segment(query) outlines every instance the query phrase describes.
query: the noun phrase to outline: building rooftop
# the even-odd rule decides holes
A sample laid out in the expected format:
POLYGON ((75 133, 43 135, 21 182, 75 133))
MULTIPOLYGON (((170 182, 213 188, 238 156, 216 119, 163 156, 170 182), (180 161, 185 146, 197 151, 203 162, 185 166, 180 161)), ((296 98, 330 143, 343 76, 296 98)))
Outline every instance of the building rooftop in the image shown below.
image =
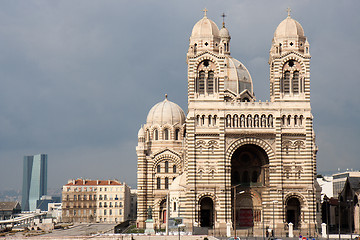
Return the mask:
POLYGON ((20 206, 19 202, 0 202, 0 211, 11 211, 16 208, 18 207, 19 209, 20 207, 20 206), (19 204, 19 207, 18 206, 19 204))
POLYGON ((116 180, 96 180, 78 179, 71 179, 73 180, 69 180, 67 184, 64 186, 90 186, 107 185, 123 185, 123 184, 116 180))

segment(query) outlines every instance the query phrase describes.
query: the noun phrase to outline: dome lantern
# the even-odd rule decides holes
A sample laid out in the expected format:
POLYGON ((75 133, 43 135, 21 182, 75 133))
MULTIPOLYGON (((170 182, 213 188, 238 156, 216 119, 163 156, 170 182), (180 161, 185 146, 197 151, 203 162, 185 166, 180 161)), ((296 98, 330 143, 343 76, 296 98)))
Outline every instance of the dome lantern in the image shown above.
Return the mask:
POLYGON ((211 20, 207 17, 207 9, 204 9, 204 14, 203 18, 198 21, 194 26, 190 37, 190 41, 188 54, 193 54, 195 55, 201 51, 218 51, 219 47, 220 39, 220 35, 218 26, 211 20))
POLYGON ((306 37, 303 29, 300 23, 292 18, 290 15, 290 10, 288 7, 288 15, 277 27, 274 33, 272 44, 273 53, 280 54, 289 51, 297 51, 303 54, 305 50, 304 46, 306 42, 306 37))

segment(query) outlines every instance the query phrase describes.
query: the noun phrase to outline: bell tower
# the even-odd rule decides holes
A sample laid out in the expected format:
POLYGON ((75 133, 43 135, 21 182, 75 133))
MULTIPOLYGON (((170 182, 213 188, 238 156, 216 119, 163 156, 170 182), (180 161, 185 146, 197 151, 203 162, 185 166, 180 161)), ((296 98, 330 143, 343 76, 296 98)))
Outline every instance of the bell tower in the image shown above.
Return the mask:
POLYGON ((280 23, 275 31, 270 52, 269 62, 270 68, 270 98, 272 102, 282 101, 289 102, 295 101, 310 102, 310 60, 309 45, 303 29, 299 22, 291 18, 290 13, 290 9, 288 9, 288 17, 280 23))

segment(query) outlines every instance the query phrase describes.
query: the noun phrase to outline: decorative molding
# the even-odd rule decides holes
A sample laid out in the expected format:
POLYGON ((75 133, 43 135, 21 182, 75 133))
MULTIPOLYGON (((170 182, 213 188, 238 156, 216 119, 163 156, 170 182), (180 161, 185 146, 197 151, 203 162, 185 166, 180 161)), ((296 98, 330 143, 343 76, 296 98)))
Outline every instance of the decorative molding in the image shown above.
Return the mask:
POLYGON ((216 140, 207 140, 209 141, 202 140, 198 140, 197 142, 196 140, 195 148, 205 148, 209 149, 210 148, 217 148, 218 150, 219 146, 218 141, 216 140))

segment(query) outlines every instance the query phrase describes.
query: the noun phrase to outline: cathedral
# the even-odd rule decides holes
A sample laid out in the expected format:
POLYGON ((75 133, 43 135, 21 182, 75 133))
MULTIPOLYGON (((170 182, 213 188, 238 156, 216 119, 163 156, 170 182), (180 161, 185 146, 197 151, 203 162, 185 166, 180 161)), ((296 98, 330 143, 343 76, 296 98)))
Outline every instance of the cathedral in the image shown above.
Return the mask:
POLYGON ((230 34, 223 21, 221 29, 207 17, 205 8, 203 17, 194 26, 191 33, 187 55, 188 109, 186 114, 180 107, 167 98, 153 106, 147 116, 146 122, 139 130, 136 150, 138 159, 138 210, 137 223, 139 228, 144 228, 148 209, 152 209, 152 218, 157 228, 164 228, 167 217, 181 219, 189 231, 197 227, 205 228, 222 234, 229 230, 260 237, 264 229, 275 231, 276 236, 289 234, 289 223, 293 224, 294 234, 305 234, 314 235, 320 225, 320 188, 316 182, 316 156, 317 152, 310 101, 310 47, 301 24, 288 15, 276 28, 271 44, 269 59, 270 77, 270 101, 262 102, 256 100, 253 87, 253 79, 244 64, 231 56, 230 34), (169 202, 169 209, 167 214, 167 198, 169 202))

